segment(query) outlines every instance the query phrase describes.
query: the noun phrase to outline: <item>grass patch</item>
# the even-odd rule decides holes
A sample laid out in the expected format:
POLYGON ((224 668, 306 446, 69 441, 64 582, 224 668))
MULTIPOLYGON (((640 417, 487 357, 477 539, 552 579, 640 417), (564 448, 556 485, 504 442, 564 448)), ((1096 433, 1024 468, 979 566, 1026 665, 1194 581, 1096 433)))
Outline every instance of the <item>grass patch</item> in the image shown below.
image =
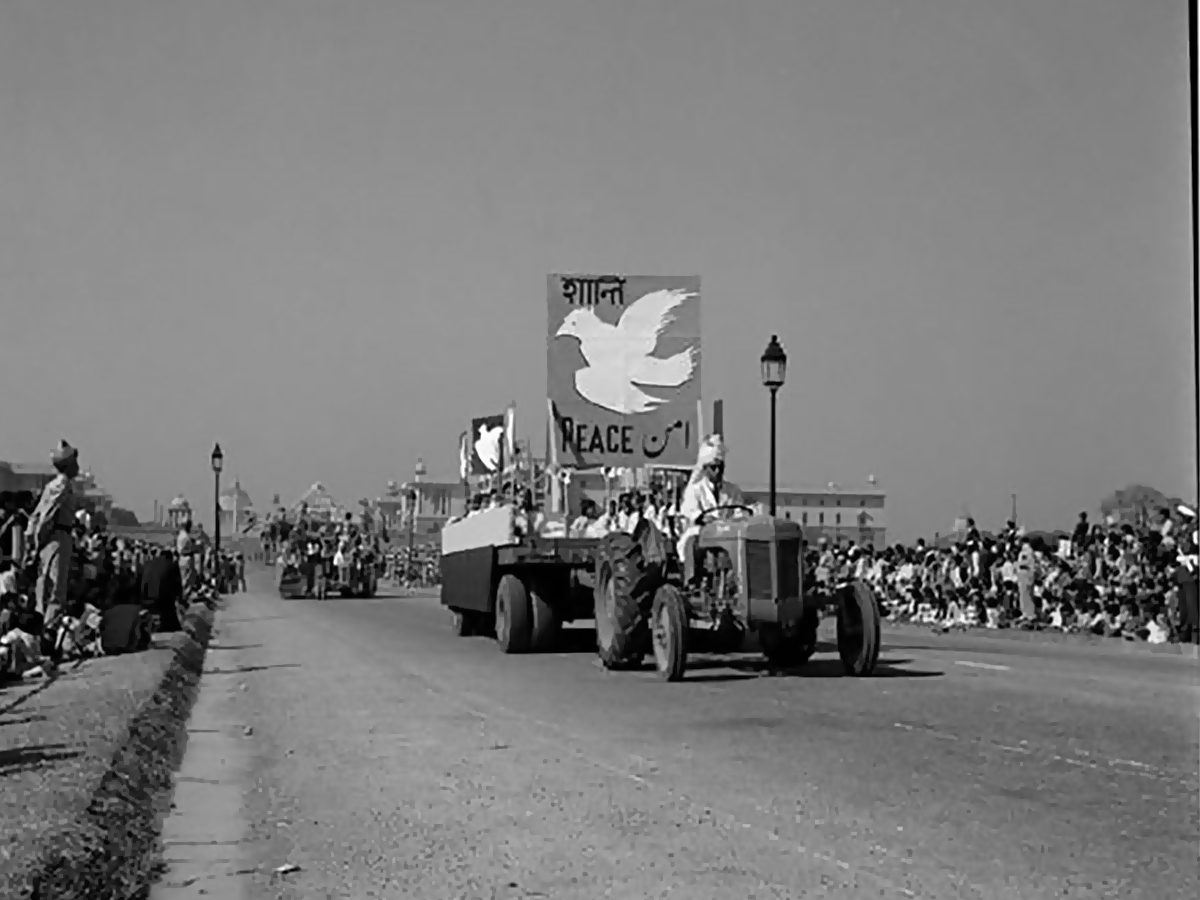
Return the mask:
POLYGON ((162 868, 159 839, 162 819, 169 806, 174 774, 181 762, 186 739, 185 729, 195 698, 211 631, 213 610, 194 605, 183 624, 191 639, 181 643, 160 686, 131 720, 126 738, 114 755, 85 812, 48 838, 23 890, 17 895, 36 900, 123 900, 146 896, 162 868))

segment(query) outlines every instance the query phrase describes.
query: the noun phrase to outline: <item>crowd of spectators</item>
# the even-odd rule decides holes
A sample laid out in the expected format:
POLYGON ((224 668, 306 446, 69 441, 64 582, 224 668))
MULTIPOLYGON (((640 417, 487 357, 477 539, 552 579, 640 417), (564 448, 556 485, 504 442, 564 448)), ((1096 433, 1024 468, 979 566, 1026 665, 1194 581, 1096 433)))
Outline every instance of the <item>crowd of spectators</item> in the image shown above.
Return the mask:
MULTIPOLYGON (((914 622, 939 630, 975 628, 1041 630, 1095 635, 1157 644, 1200 641, 1200 614, 1197 610, 1197 521, 1194 509, 1164 507, 1135 521, 1092 522, 1081 512, 1072 532, 1027 534, 1010 520, 1000 534, 984 534, 971 519, 960 533, 931 545, 923 539, 910 546, 896 545, 878 549, 868 543, 836 542, 821 537, 805 545, 805 568, 810 586, 826 590, 839 580, 864 579, 876 589, 888 620, 914 622)), ((679 528, 677 507, 669 490, 654 488, 623 492, 608 502, 606 509, 586 498, 580 515, 561 531, 564 536, 599 537, 611 531, 632 532, 640 518, 648 518, 665 534, 674 535, 679 528)), ((518 532, 527 526, 548 537, 553 523, 543 523, 528 498, 514 506, 518 532)), ((503 492, 476 494, 467 515, 506 503, 503 492)))
POLYGON ((1011 520, 1000 535, 983 535, 971 520, 963 533, 944 545, 930 547, 923 539, 909 547, 896 545, 877 552, 871 545, 835 547, 821 543, 809 551, 808 562, 817 583, 852 577, 863 578, 876 588, 890 620, 914 622, 943 630, 961 628, 1015 628, 1089 634, 1151 643, 1200 642, 1200 621, 1197 614, 1196 518, 1176 510, 1161 509, 1152 522, 1093 524, 1082 512, 1073 532, 1051 543, 1044 536, 1023 534, 1011 520))
POLYGON ((440 544, 427 542, 414 545, 411 551, 407 545, 390 546, 384 556, 386 563, 385 578, 397 585, 415 588, 431 588, 440 584, 440 544))
MULTIPOLYGON (((103 514, 79 511, 73 515, 72 546, 62 610, 52 610, 40 603, 36 584, 38 565, 35 552, 0 555, 0 681, 49 675, 62 663, 94 657, 147 650, 155 632, 172 632, 180 629, 182 617, 190 603, 213 600, 218 590, 230 590, 244 584, 244 562, 234 553, 222 553, 219 567, 215 564, 210 547, 198 554, 196 569, 205 576, 185 580, 176 547, 111 532, 103 514)), ((0 534, 10 543, 16 526, 27 524, 34 509, 10 505, 0 523, 0 534)))

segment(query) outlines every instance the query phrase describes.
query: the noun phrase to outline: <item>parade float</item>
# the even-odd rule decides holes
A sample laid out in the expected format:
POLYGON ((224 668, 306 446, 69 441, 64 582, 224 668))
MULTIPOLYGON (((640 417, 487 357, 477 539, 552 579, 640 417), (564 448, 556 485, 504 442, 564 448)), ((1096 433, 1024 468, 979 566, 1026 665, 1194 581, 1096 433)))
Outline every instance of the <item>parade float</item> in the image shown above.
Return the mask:
POLYGON ((880 652, 880 607, 868 584, 850 580, 820 594, 805 588, 801 526, 745 506, 709 508, 694 525, 685 554, 678 553, 675 540, 642 516, 630 534, 616 530, 601 537, 572 536, 567 525, 572 511, 564 501, 574 474, 601 469, 626 473, 693 469, 705 433, 700 388, 699 282, 698 278, 549 276, 547 451, 542 508, 532 507, 532 485, 522 484, 515 438, 515 407, 500 415, 476 419, 460 439, 460 471, 468 498, 471 478, 482 478, 494 497, 490 508, 477 509, 442 528, 441 601, 452 613, 456 634, 493 636, 504 653, 554 650, 562 623, 594 617, 598 656, 608 669, 635 669, 651 653, 660 677, 673 682, 683 678, 690 652, 732 652, 756 645, 776 669, 801 665, 815 652, 822 609, 836 611, 838 652, 847 674, 870 675, 880 652))

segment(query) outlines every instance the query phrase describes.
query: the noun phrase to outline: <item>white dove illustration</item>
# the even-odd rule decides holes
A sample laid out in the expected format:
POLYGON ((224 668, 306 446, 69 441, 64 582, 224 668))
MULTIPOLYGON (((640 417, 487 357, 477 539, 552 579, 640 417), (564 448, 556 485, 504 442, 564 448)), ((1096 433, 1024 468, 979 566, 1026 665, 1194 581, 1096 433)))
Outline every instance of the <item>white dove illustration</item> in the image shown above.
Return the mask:
POLYGON ((493 471, 497 469, 499 464, 501 440, 504 432, 502 425, 491 428, 485 423, 479 425, 479 435, 474 445, 477 456, 486 468, 493 471))
POLYGON ((676 319, 676 312, 682 303, 696 293, 679 289, 666 289, 645 294, 627 308, 615 325, 606 324, 589 308, 574 309, 565 318, 554 337, 566 336, 578 339, 581 353, 588 365, 576 371, 574 378, 576 389, 583 398, 601 407, 620 414, 647 413, 668 401, 647 393, 638 386, 673 388, 685 384, 695 372, 696 348, 692 347, 665 359, 652 356, 661 336, 676 319))

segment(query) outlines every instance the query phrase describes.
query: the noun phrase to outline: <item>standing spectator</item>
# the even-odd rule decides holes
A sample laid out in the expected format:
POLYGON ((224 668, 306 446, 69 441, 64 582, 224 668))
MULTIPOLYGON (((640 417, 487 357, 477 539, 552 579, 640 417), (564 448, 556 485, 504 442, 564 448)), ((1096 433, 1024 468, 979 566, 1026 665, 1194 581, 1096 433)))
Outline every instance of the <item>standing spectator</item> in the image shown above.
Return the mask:
MULTIPOLYGON (((1198 598, 1197 570, 1190 562, 1183 562, 1175 569, 1172 578, 1178 588, 1179 620, 1179 638, 1182 643, 1200 643, 1200 602, 1198 598)), ((1193 543, 1187 550, 1194 555, 1195 547, 1193 543)))
POLYGON ((1023 537, 1021 543, 1021 547, 1016 563, 1017 584, 1022 618, 1028 620, 1036 619, 1037 609, 1033 596, 1033 588, 1037 567, 1035 554, 1032 543, 1028 537, 1023 537))
POLYGON ((192 536, 192 524, 190 520, 186 520, 181 523, 180 529, 176 537, 175 548, 180 568, 184 595, 185 599, 189 599, 196 587, 198 577, 195 541, 192 536))
POLYGON ((185 609, 183 580, 179 564, 167 548, 159 548, 154 556, 144 566, 140 581, 140 592, 143 606, 158 616, 163 631, 178 631, 181 627, 181 612, 185 609))
POLYGON ((1080 554, 1086 549, 1089 541, 1090 529, 1087 512, 1083 510, 1080 514, 1072 535, 1072 549, 1075 554, 1080 554))
POLYGON ((43 616, 44 632, 52 641, 66 604, 74 538, 75 516, 75 500, 73 490, 73 480, 79 473, 78 450, 62 440, 50 459, 58 474, 44 489, 30 522, 32 549, 37 558, 38 570, 35 598, 35 610, 43 616))

